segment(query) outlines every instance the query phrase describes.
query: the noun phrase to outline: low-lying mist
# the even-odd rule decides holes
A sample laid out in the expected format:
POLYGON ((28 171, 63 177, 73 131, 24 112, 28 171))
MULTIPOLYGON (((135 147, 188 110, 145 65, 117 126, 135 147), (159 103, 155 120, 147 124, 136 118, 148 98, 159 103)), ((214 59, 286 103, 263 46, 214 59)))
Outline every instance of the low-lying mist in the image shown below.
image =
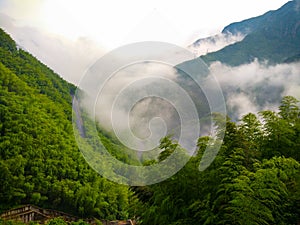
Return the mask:
POLYGON ((243 65, 236 67, 230 67, 219 62, 214 63, 210 66, 210 70, 217 78, 222 88, 226 101, 227 109, 229 116, 236 120, 245 114, 252 112, 254 113, 259 111, 268 109, 272 110, 276 110, 283 96, 291 95, 299 99, 300 95, 300 62, 296 63, 286 64, 268 65, 267 62, 263 63, 254 60, 252 63, 243 65))
MULTIPOLYGON (((152 149, 159 144, 159 139, 168 134, 172 134, 175 139, 179 138, 181 134, 181 113, 177 109, 180 104, 181 108, 187 107, 181 102, 185 102, 186 96, 184 95, 189 95, 189 100, 195 105, 201 125, 200 135, 208 135, 212 132, 210 123, 204 122, 212 117, 209 110, 210 104, 199 86, 191 83, 173 68, 169 66, 147 63, 149 64, 142 64, 132 65, 118 72, 107 82, 102 90, 98 95, 99 96, 95 106, 96 118, 104 129, 116 134, 123 140, 126 140, 124 144, 135 149, 140 148, 146 150, 152 149), (143 146, 134 145, 131 136, 141 140, 147 139, 143 146), (182 89, 173 88, 177 85, 180 85, 182 89), (176 96, 177 99, 172 99, 171 95, 176 96), (153 93, 159 93, 159 96, 154 95, 153 93), (178 96, 182 96, 181 100, 178 96)), ((215 76, 221 87, 225 98, 227 109, 227 114, 234 120, 238 120, 242 116, 250 112, 256 113, 256 112, 269 109, 273 110, 277 109, 283 96, 291 95, 299 99, 300 95, 300 63, 271 65, 255 61, 251 63, 237 67, 232 67, 216 62, 209 66, 210 73, 215 76)), ((184 132, 188 132, 187 128, 184 132)))
MULTIPOLYGON (((179 139, 184 126, 184 132, 188 133, 187 125, 183 125, 183 120, 188 120, 185 118, 190 118, 197 119, 197 110, 187 92, 176 83, 176 80, 179 75, 176 70, 172 66, 161 63, 140 63, 131 65, 117 72, 107 81, 102 89, 98 94, 98 98, 95 104, 95 109, 96 119, 102 127, 118 136, 119 140, 128 147, 133 149, 146 151, 158 147, 160 139, 168 134, 172 134, 174 138, 179 139), (186 113, 184 109, 190 109, 186 113)), ((198 133, 193 128, 191 125, 191 132, 198 133)), ((182 143, 189 147, 188 143, 182 143)))
POLYGON ((208 53, 217 51, 227 46, 243 40, 245 36, 246 35, 240 34, 238 34, 234 35, 229 33, 220 33, 213 36, 207 38, 203 38, 196 41, 193 44, 188 47, 195 55, 196 56, 200 56, 204 55, 208 53))

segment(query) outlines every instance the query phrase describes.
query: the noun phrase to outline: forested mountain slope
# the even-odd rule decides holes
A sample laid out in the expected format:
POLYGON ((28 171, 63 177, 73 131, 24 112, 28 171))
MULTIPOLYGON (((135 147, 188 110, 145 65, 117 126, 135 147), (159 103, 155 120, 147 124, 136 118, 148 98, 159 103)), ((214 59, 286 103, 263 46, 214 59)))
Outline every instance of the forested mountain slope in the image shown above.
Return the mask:
POLYGON ((231 24, 224 28, 223 33, 240 34, 245 35, 245 38, 241 41, 228 46, 216 52, 209 53, 201 58, 208 63, 215 61, 219 61, 232 66, 236 66, 252 62, 255 58, 261 61, 266 60, 271 63, 280 63, 294 61, 300 53, 300 18, 299 1, 294 0, 287 3, 278 10, 271 11, 261 16, 252 18, 239 22, 231 24))
MULTIPOLYGON (((127 187, 115 184, 101 177, 88 166, 77 147, 73 133, 72 120, 72 95, 76 88, 62 79, 50 69, 27 52, 17 47, 16 43, 2 30, 0 30, 0 184, 0 211, 22 204, 33 204, 43 207, 57 209, 84 217, 94 216, 105 219, 124 219, 130 217, 130 203, 133 194, 127 187)), ((105 141, 107 145, 116 146, 110 139, 100 135, 105 141)))

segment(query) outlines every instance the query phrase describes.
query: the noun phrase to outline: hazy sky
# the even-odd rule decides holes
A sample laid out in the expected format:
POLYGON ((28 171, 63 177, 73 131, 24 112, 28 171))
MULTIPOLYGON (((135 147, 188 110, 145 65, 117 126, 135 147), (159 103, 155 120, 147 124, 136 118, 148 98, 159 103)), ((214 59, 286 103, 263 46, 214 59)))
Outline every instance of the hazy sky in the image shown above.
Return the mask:
POLYGON ((216 33, 231 22, 238 21, 262 14, 269 10, 277 9, 289 0, 214 0, 142 0, 70 0, 0 0, 0 11, 15 20, 16 24, 20 26, 28 26, 41 29, 47 32, 58 34, 73 40, 79 37, 88 37, 96 41, 105 48, 109 49, 114 48, 129 42, 147 40, 154 40, 165 41, 185 46, 189 44, 198 38, 207 36, 216 33))
MULTIPOLYGON (((10 34, 17 43, 70 82, 77 84, 89 66, 104 54, 122 45, 140 41, 162 41, 186 47, 198 39, 219 33, 227 24, 260 15, 270 10, 277 9, 287 2, 288 0, 195 0, 105 0, 0 0, 0 27, 10 34)), ((205 52, 214 49, 210 46, 202 45, 205 52)), ((230 44, 221 38, 221 47, 230 44)))

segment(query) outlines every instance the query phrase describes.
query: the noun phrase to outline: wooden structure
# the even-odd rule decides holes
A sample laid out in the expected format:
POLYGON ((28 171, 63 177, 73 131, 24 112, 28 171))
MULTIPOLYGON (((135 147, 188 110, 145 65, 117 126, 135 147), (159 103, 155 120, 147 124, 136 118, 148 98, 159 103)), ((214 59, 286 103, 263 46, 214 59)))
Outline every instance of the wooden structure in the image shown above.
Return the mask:
MULTIPOLYGON (((80 220, 80 218, 60 211, 49 209, 45 209, 41 208, 31 205, 26 205, 21 207, 20 207, 9 210, 5 212, 0 215, 0 218, 4 220, 11 220, 20 221, 24 223, 28 223, 32 221, 37 223, 44 224, 48 222, 51 219, 59 217, 63 219, 66 222, 71 223, 69 222, 74 222, 80 220)), ((101 220, 101 222, 105 225, 135 225, 135 222, 131 220, 123 221, 113 221, 101 220)), ((90 224, 96 224, 95 220, 91 219, 85 219, 84 221, 90 224)))
POLYGON ((50 219, 58 217, 61 217, 64 221, 69 222, 75 221, 79 220, 79 218, 75 216, 62 212, 50 209, 44 209, 31 205, 27 205, 20 207, 9 210, 0 215, 1 219, 8 220, 16 220, 21 221, 25 223, 27 223, 31 221, 39 222, 39 223, 43 224, 49 220, 50 219))

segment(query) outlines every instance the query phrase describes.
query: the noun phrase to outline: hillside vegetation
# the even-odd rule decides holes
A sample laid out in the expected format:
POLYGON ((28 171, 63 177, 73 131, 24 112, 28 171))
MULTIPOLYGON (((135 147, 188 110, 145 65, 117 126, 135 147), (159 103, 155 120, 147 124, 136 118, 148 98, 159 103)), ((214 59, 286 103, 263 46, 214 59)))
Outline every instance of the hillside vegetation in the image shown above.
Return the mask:
MULTIPOLYGON (((62 79, 50 69, 24 50, 17 48, 16 44, 4 31, 0 29, 0 151, 0 210, 5 210, 15 206, 28 203, 47 208, 57 209, 84 217, 96 217, 106 219, 125 219, 129 217, 134 194, 126 187, 108 181, 100 176, 88 166, 77 147, 74 136, 72 124, 72 95, 76 88, 62 79)), ((109 150, 116 154, 116 144, 105 138, 106 146, 115 146, 109 150)), ((106 136, 100 134, 103 139, 106 136)))
MULTIPOLYGON (((198 141, 198 151, 180 172, 162 183, 134 189, 144 205, 140 213, 142 224, 176 224, 180 225, 201 224, 206 225, 229 224, 265 225, 278 224, 285 225, 300 224, 300 153, 300 116, 299 103, 295 98, 288 96, 282 100, 278 113, 271 111, 262 111, 257 115, 250 113, 244 116, 238 123, 234 123, 228 118, 226 122, 226 131, 222 146, 217 156, 211 165, 204 171, 199 171, 199 164, 205 150, 210 137, 201 137, 198 141)), ((169 139, 164 139, 164 150, 160 155, 164 156, 170 154, 176 145, 169 139)), ((217 128, 220 121, 216 120, 217 128)))
MULTIPOLYGON (((199 164, 211 137, 205 136, 199 138, 197 152, 178 174, 158 184, 140 187, 130 187, 110 182, 91 169, 82 156, 76 144, 72 124, 72 97, 76 88, 65 81, 27 52, 17 47, 15 43, 4 31, 0 30, 0 195, 0 212, 24 204, 32 204, 46 208, 52 208, 73 214, 83 218, 92 217, 111 220, 118 219, 136 218, 139 224, 159 225, 174 224, 187 225, 194 224, 213 225, 222 224, 273 225, 300 224, 300 115, 299 102, 296 98, 289 96, 284 97, 277 111, 262 111, 257 114, 249 113, 235 123, 228 118, 224 121, 219 121, 221 117, 215 114, 216 139, 223 131, 219 125, 226 123, 225 135, 220 151, 211 165, 204 171, 199 171, 199 164)), ((110 134, 99 129, 99 136, 108 151, 117 158, 131 164, 139 164, 138 160, 110 134)), ((161 141, 160 147, 161 151, 156 158, 144 160, 144 166, 161 162, 174 152, 179 144, 170 137, 165 137, 161 141)), ((50 224, 66 224, 59 219, 55 219, 50 224)), ((6 221, 0 221, 0 224, 14 224, 6 221)), ((182 148, 182 157, 188 156, 182 148)), ((106 165, 110 162, 100 162, 106 165)))

